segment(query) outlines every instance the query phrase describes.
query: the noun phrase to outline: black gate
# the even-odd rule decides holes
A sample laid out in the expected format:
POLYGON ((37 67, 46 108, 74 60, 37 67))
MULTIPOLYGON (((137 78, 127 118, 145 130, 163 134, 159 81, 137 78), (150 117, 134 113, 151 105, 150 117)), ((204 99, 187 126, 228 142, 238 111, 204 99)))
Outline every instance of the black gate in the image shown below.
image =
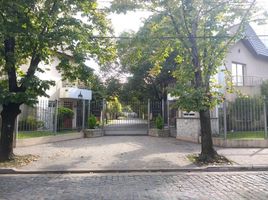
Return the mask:
POLYGON ((105 135, 147 135, 148 123, 148 103, 146 102, 126 102, 110 101, 106 101, 104 105, 103 120, 103 126, 105 131, 105 135))

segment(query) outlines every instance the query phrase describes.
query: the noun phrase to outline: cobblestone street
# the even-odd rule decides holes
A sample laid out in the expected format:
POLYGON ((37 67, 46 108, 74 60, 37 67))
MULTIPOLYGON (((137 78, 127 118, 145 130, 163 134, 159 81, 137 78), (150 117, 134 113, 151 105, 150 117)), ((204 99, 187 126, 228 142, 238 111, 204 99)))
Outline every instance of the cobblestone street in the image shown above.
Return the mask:
POLYGON ((1 175, 0 180, 0 199, 10 199, 14 200, 19 199, 77 199, 124 200, 139 199, 143 200, 154 199, 161 199, 165 200, 172 199, 211 199, 215 200, 230 199, 251 199, 249 200, 259 199, 268 200, 268 172, 230 172, 226 173, 220 172, 204 172, 200 173, 153 173, 119 174, 83 174, 25 175, 1 175))

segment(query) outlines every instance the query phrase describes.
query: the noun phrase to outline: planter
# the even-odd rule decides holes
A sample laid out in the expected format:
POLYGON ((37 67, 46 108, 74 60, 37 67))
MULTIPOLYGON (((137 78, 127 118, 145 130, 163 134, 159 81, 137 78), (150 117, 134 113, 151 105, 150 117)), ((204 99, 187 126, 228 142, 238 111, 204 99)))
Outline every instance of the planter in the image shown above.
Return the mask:
POLYGON ((103 130, 101 129, 85 129, 84 131, 83 129, 84 135, 84 137, 87 138, 102 137, 103 135, 103 130))
POLYGON ((158 137, 169 137, 170 133, 170 130, 168 129, 149 129, 149 136, 158 137))

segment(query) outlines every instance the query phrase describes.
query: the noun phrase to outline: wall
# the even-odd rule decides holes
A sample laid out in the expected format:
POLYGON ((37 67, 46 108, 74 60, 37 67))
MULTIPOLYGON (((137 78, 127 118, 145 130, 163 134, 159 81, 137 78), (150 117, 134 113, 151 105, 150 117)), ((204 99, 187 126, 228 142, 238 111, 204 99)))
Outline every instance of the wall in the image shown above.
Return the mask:
MULTIPOLYGON (((239 41, 239 42, 232 46, 229 51, 224 62, 226 68, 230 71, 232 70, 232 62, 240 63, 246 65, 245 70, 245 76, 253 76, 257 78, 263 78, 264 80, 268 79, 268 59, 266 60, 262 58, 260 58, 255 55, 246 47, 242 41, 239 41)), ((260 87, 258 86, 251 86, 247 87, 234 87, 239 90, 244 94, 252 96, 259 95, 260 95, 260 87)), ((219 81, 223 86, 224 84, 224 74, 220 72, 219 75, 219 81)), ((233 100, 236 96, 235 94, 226 94, 226 98, 229 100, 233 100)), ((225 67, 221 67, 221 69, 224 69, 225 67)))
MULTIPOLYGON (((177 134, 176 138, 179 139, 195 142, 199 142, 199 135, 201 134, 200 119, 198 118, 177 118, 177 134)), ((218 135, 219 133, 219 127, 218 118, 212 118, 211 121, 212 134, 214 135, 218 135)))

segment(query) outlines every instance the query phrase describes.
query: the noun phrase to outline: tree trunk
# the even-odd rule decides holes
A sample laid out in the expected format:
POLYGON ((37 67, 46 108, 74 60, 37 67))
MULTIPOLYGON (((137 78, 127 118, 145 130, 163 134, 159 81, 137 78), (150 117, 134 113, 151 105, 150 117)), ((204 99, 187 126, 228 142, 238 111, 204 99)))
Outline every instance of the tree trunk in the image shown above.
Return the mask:
POLYGON ((21 106, 18 104, 10 103, 7 105, 3 105, 3 109, 1 113, 2 121, 1 133, 0 144, 0 160, 3 161, 9 160, 13 158, 14 154, 13 153, 13 135, 15 124, 16 118, 20 112, 19 106, 21 106))
POLYGON ((202 160, 209 161, 209 160, 214 158, 217 153, 214 149, 213 146, 212 136, 211 125, 210 113, 209 109, 207 109, 199 112, 200 116, 201 134, 201 152, 200 159, 202 160))

